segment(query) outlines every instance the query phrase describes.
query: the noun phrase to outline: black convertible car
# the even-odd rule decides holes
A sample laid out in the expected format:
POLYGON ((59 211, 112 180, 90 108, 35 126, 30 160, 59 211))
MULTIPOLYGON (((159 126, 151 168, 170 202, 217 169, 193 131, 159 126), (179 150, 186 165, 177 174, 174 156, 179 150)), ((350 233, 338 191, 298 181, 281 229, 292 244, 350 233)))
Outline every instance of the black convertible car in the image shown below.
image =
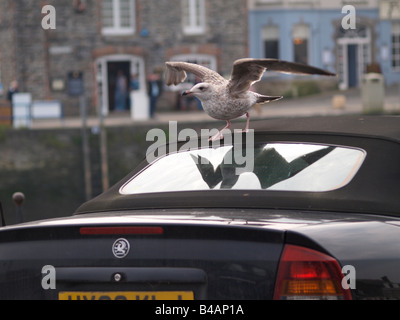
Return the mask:
POLYGON ((116 299, 164 300, 205 299, 400 299, 400 117, 392 116, 369 117, 353 116, 253 121, 254 133, 232 135, 214 145, 206 140, 186 142, 148 153, 159 156, 149 164, 147 160, 123 180, 98 197, 82 205, 71 217, 33 222, 0 228, 0 299, 65 299, 69 300, 116 299))

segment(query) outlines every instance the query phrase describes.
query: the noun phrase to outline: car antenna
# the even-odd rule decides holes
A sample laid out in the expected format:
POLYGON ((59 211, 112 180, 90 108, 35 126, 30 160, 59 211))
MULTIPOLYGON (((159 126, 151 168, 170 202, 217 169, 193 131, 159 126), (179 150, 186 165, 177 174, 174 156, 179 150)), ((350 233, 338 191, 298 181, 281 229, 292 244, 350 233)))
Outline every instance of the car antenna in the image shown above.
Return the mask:
POLYGON ((2 205, 2 203, 0 200, 0 214, 1 222, 2 226, 6 226, 5 220, 4 217, 4 213, 2 205))

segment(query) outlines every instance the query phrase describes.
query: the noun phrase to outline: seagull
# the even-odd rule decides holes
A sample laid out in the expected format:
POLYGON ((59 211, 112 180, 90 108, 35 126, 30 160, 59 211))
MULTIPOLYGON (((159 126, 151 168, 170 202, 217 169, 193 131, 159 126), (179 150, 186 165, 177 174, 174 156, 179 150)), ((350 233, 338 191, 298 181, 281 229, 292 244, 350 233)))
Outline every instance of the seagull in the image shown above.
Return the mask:
POLYGON ((209 140, 213 140, 223 139, 223 131, 231 126, 231 120, 246 115, 246 126, 243 132, 248 132, 250 118, 249 111, 255 104, 259 104, 281 99, 283 96, 268 96, 257 93, 250 90, 251 86, 260 80, 263 74, 266 70, 284 73, 293 74, 335 76, 333 73, 308 65, 275 59, 260 59, 245 58, 235 60, 229 81, 216 72, 201 65, 191 63, 175 61, 167 61, 165 71, 165 81, 166 85, 176 85, 184 81, 187 76, 186 72, 194 73, 201 81, 195 85, 189 90, 183 92, 182 95, 189 96, 194 96, 201 101, 204 111, 211 117, 218 120, 225 120, 227 125, 209 140))

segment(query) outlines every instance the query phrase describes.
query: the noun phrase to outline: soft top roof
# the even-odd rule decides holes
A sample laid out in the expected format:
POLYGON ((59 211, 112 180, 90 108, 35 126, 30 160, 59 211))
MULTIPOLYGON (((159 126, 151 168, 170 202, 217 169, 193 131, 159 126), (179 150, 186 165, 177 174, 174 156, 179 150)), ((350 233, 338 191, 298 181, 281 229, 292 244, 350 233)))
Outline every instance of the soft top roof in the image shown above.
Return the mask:
MULTIPOLYGON (((124 195, 119 192, 119 188, 148 164, 144 163, 107 191, 94 199, 82 205, 74 214, 80 214, 94 212, 101 212, 122 211, 140 209, 158 210, 170 208, 225 208, 229 209, 246 208, 252 208, 306 210, 384 214, 400 216, 400 117, 394 116, 333 116, 323 117, 279 119, 252 121, 250 127, 256 130, 256 142, 285 141, 310 142, 353 147, 366 150, 367 156, 358 173, 349 184, 337 190, 325 192, 301 192, 281 191, 217 190, 170 192, 124 195)), ((234 123, 233 128, 243 128, 243 123, 234 123)))
MULTIPOLYGON (((297 118, 285 118, 251 121, 249 126, 257 132, 262 132, 269 133, 273 132, 288 133, 292 132, 305 133, 319 133, 323 134, 332 133, 340 135, 362 135, 370 137, 379 137, 399 141, 400 143, 400 116, 377 116, 360 115, 356 116, 328 116, 297 118)), ((241 128, 243 124, 235 124, 232 128, 241 128)))

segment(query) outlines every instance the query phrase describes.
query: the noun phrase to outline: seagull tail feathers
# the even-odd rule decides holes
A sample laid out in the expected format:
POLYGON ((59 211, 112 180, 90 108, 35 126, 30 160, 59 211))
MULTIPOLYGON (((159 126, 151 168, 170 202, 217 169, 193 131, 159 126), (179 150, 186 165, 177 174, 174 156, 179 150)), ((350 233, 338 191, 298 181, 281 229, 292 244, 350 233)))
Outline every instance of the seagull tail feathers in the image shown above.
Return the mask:
POLYGON ((257 103, 267 103, 272 101, 279 100, 283 98, 283 96, 267 96, 258 94, 257 101, 257 103))

